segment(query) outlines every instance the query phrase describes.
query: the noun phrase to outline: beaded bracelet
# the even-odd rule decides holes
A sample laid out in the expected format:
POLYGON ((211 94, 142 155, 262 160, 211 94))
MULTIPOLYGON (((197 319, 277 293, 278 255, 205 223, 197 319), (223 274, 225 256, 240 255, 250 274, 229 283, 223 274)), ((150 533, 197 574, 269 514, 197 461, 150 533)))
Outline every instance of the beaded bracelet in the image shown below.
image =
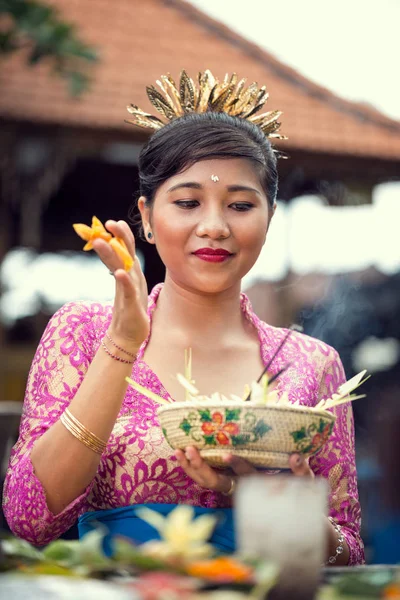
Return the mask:
POLYGON ((336 561, 339 555, 341 555, 344 551, 343 543, 345 539, 343 535, 341 526, 334 521, 331 517, 328 517, 328 519, 334 528, 337 534, 337 540, 338 544, 336 548, 336 551, 334 555, 330 556, 326 562, 326 564, 334 564, 336 561))
POLYGON ((104 340, 101 340, 101 344, 104 350, 109 356, 115 360, 125 364, 132 364, 135 362, 135 358, 134 360, 127 360, 118 356, 114 354, 109 350, 104 342, 104 340))
POLYGON ((127 355, 133 357, 131 358, 136 358, 136 354, 128 351, 123 348, 116 343, 114 341, 111 337, 107 331, 106 334, 105 334, 107 338, 111 343, 114 347, 123 352, 127 355))

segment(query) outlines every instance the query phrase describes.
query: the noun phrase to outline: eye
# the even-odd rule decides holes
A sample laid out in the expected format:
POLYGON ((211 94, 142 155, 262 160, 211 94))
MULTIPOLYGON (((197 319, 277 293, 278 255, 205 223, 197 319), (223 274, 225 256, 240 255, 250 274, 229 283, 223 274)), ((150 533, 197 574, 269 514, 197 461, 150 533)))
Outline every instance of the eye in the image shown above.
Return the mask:
POLYGON ((196 200, 178 200, 173 203, 175 204, 181 208, 186 209, 191 209, 197 207, 199 204, 200 203, 196 200))
POLYGON ((252 203, 246 202, 235 202, 230 205, 230 207, 239 212, 243 212, 251 210, 254 206, 252 203))

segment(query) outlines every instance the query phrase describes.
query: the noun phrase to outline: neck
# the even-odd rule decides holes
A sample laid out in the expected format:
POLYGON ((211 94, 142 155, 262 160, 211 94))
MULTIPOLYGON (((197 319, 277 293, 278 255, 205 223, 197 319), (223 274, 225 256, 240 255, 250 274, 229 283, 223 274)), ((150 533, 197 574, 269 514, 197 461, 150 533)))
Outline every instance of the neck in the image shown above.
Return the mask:
POLYGON ((214 338, 219 340, 229 337, 236 332, 243 331, 243 317, 240 305, 240 284, 235 289, 231 289, 215 294, 202 294, 192 290, 183 288, 174 282, 167 274, 163 288, 157 303, 157 324, 165 323, 170 331, 183 332, 185 337, 194 338, 198 336, 202 338, 206 337, 210 340, 214 338))

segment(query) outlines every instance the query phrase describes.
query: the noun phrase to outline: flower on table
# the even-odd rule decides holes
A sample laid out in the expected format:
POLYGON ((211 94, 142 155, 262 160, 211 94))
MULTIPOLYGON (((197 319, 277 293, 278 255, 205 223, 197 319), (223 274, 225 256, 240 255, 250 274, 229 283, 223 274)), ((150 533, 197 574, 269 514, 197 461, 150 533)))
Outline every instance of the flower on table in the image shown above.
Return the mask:
POLYGON ((181 563, 211 556, 214 552, 213 546, 207 542, 211 536, 216 524, 216 517, 212 515, 202 515, 196 518, 193 506, 181 505, 175 508, 165 517, 157 512, 145 507, 137 509, 138 516, 156 529, 162 539, 150 541, 142 546, 143 550, 151 555, 161 559, 171 559, 181 563))
POLYGON ((253 570, 251 567, 240 562, 237 558, 228 556, 220 556, 210 560, 194 562, 190 563, 186 569, 188 574, 194 577, 207 579, 217 582, 247 582, 251 580, 253 574, 253 570))
POLYGON ((179 574, 173 573, 155 571, 143 574, 129 585, 128 588, 138 592, 143 600, 159 600, 163 598, 173 600, 192 600, 199 585, 195 580, 187 576, 183 576, 179 574))
POLYGON ((400 600, 400 582, 394 582, 384 587, 383 598, 386 600, 400 600))

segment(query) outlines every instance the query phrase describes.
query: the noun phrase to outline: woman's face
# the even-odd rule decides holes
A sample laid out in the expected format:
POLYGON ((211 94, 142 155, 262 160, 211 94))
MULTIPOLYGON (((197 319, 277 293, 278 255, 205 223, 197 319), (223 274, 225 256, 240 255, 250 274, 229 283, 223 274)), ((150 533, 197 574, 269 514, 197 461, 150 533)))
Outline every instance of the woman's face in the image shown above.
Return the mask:
POLYGON ((196 163, 185 171, 168 179, 157 191, 151 212, 145 205, 145 198, 140 198, 139 204, 146 236, 150 230, 153 235, 150 242, 155 243, 159 254, 166 267, 167 275, 178 285, 186 289, 206 294, 220 293, 232 288, 238 288, 242 278, 254 264, 264 243, 273 212, 269 205, 256 171, 250 162, 244 159, 212 159, 196 163))

